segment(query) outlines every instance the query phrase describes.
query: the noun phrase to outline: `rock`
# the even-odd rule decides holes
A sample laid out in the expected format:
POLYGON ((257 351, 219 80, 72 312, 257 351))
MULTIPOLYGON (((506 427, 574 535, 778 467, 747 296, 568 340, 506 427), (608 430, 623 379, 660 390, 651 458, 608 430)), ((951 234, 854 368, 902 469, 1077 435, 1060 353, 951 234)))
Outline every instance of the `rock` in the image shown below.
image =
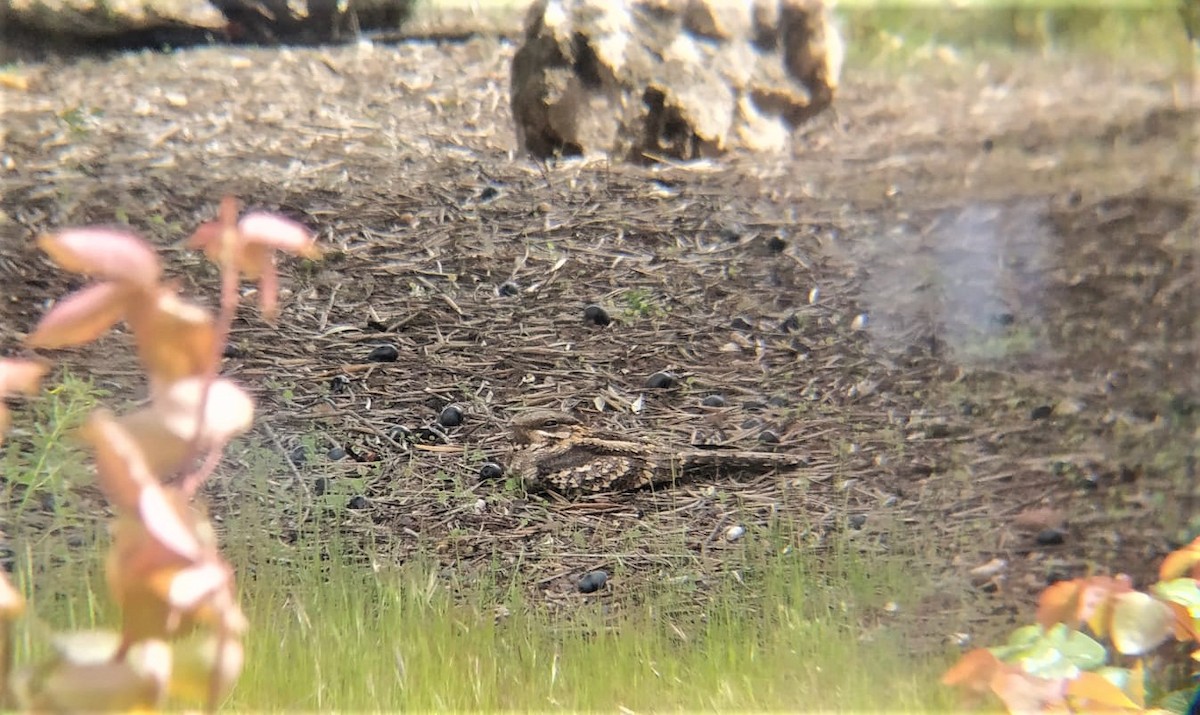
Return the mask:
POLYGON ((660 371, 649 376, 646 382, 647 387, 653 389, 670 389, 675 387, 679 384, 679 379, 675 374, 665 371, 660 371))
POLYGON ((440 425, 444 427, 456 427, 462 425, 464 418, 464 414, 462 409, 456 405, 447 405, 440 413, 437 420, 440 425))
POLYGON ((727 402, 723 395, 717 394, 705 396, 701 402, 702 406, 717 408, 726 407, 727 402))
POLYGON ((592 304, 586 307, 583 314, 584 322, 602 327, 611 324, 611 319, 608 313, 602 306, 592 304))
POLYGON ((607 582, 609 577, 606 571, 600 570, 595 570, 587 573, 580 579, 577 585, 579 592, 586 594, 595 592, 604 587, 607 582))
POLYGON ((119 0, 112 2, 93 0, 8 0, 0 4, 0 27, 5 27, 5 43, 0 49, 0 61, 8 61, 9 51, 53 38, 56 52, 93 52, 99 49, 160 49, 165 46, 211 45, 215 42, 302 43, 307 44, 352 39, 360 33, 378 29, 393 30, 408 19, 417 0, 357 0, 353 3, 339 3, 334 0, 212 0, 208 2, 172 2, 168 0, 119 0))
POLYGON ((500 464, 493 462, 485 462, 480 466, 479 473, 479 477, 484 480, 493 480, 502 477, 504 473, 504 469, 500 464))
POLYGON ((373 348, 367 356, 367 360, 373 362, 395 362, 399 356, 399 352, 396 346, 389 344, 382 344, 373 348))
POLYGON ((659 157, 686 159, 716 156, 733 149, 779 152, 788 148, 793 129, 832 103, 845 50, 822 0, 761 0, 733 3, 720 0, 536 0, 527 13, 523 39, 511 67, 511 105, 521 148, 537 158, 598 153, 638 161, 659 157))
POLYGON ((297 446, 288 452, 288 460, 297 468, 303 467, 307 461, 307 449, 303 446, 297 446))
POLYGON ((1060 545, 1065 542, 1066 534, 1063 530, 1056 528, 1048 528, 1041 531, 1036 535, 1035 540, 1038 545, 1046 546, 1053 545, 1060 545))

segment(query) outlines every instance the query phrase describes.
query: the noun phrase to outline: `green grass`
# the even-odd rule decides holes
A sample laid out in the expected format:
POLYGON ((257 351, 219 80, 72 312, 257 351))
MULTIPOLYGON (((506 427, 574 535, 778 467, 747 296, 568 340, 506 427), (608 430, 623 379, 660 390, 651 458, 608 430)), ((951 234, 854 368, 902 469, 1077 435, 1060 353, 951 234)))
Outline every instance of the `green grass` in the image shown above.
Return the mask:
MULTIPOLYGON (((432 557, 418 557, 398 566, 368 562, 360 549, 339 542, 334 524, 312 524, 290 545, 281 544, 270 527, 291 505, 267 481, 274 459, 245 460, 249 474, 238 475, 239 509, 222 520, 225 552, 237 571, 242 603, 250 622, 246 669, 226 707, 234 710, 569 709, 916 710, 951 707, 950 695, 935 683, 947 660, 913 661, 907 639, 913 626, 902 626, 921 579, 899 559, 867 558, 846 542, 817 553, 801 547, 793 525, 784 520, 765 530, 752 530, 736 547, 723 552, 723 569, 699 582, 682 574, 615 573, 609 589, 597 595, 558 593, 554 610, 518 568, 440 567, 432 557)), ((47 656, 49 635, 55 631, 115 627, 119 624, 104 583, 104 523, 77 511, 56 515, 53 529, 15 539, 17 584, 30 598, 31 615, 17 623, 15 650, 17 664, 35 663, 47 656)), ((37 413, 77 417, 76 406, 87 403, 87 383, 75 381, 67 389, 51 390, 37 413)))
MULTIPOLYGON (((946 661, 913 662, 900 630, 886 623, 885 602, 896 596, 902 605, 913 587, 901 567, 874 564, 844 552, 828 567, 797 551, 751 554, 711 587, 703 607, 697 607, 694 583, 626 590, 618 579, 610 592, 597 596, 569 595, 566 613, 555 615, 524 600, 525 584, 496 570, 481 574, 447 573, 420 559, 402 567, 377 569, 345 558, 334 545, 284 547, 266 536, 241 541, 233 559, 241 576, 242 602, 251 624, 246 668, 226 710, 552 709, 783 709, 859 711, 943 709, 952 703, 935 682, 946 661)), ((113 626, 98 550, 68 567, 42 573, 31 603, 42 623, 23 620, 18 632, 17 663, 44 656, 49 630, 113 626)), ((20 569, 19 585, 27 587, 28 567, 20 569)))
POLYGON ((248 642, 249 663, 231 704, 235 709, 615 709, 769 709, 840 710, 919 709, 948 704, 934 682, 943 662, 912 663, 899 631, 876 625, 888 594, 912 589, 899 569, 874 567, 845 553, 832 573, 817 570, 813 559, 794 552, 749 556, 739 573, 713 584, 703 607, 696 606, 693 583, 625 590, 617 583, 612 592, 591 598, 570 593, 565 614, 553 615, 525 600, 520 576, 508 579, 498 570, 480 574, 446 573, 421 560, 395 570, 348 564, 336 553, 326 561, 315 555, 287 566, 258 565, 255 579, 245 581, 244 605, 254 626, 248 642))

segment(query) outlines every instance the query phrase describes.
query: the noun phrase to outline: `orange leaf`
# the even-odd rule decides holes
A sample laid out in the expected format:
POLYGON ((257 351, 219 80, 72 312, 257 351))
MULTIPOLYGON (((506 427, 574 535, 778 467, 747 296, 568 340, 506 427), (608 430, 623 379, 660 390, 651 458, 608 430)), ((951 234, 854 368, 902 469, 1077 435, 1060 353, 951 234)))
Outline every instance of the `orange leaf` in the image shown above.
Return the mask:
POLYGON ((1096 710, 1098 706, 1113 708, 1136 710, 1142 709, 1143 705, 1136 702, 1118 686, 1097 673, 1091 672, 1083 672, 1067 684, 1066 693, 1072 700, 1075 706, 1085 708, 1089 710, 1096 710))
POLYGON ((1044 590, 1039 598, 1036 616, 1036 620, 1045 630, 1059 623, 1064 623, 1073 628, 1078 624, 1079 599, 1083 584, 1082 578, 1056 582, 1044 590))
POLYGON ((131 298, 131 292, 126 287, 114 282, 104 282, 88 286, 58 301, 41 320, 33 334, 26 339, 26 343, 33 347, 53 349, 82 344, 96 339, 105 333, 123 317, 131 298))
POLYGON ((1189 544, 1169 554, 1164 560, 1160 568, 1160 580, 1167 581, 1187 575, 1200 579, 1200 537, 1198 537, 1189 544))
POLYGON ((130 310, 128 319, 134 334, 140 359, 153 381, 163 383, 172 382, 183 378, 208 374, 217 358, 215 351, 215 329, 211 315, 203 308, 185 301, 171 288, 159 287, 153 294, 130 310))
POLYGON ((1035 677, 1014 666, 1008 666, 994 675, 991 684, 992 690, 1004 703, 1010 713, 1040 713, 1064 711, 1067 681, 1063 679, 1052 680, 1035 677))
POLYGON ((108 280, 149 288, 159 281, 162 272, 157 255, 148 243, 138 236, 128 232, 105 228, 87 227, 68 230, 39 238, 39 246, 63 269, 108 280))
POLYGON ((85 423, 81 431, 83 437, 95 451, 99 484, 107 499, 123 514, 132 516, 136 514, 143 489, 158 485, 158 479, 151 471, 136 440, 114 417, 111 412, 101 409, 93 412, 85 423))
POLYGON ((1078 616, 1081 621, 1085 621, 1096 635, 1101 638, 1106 637, 1111 628, 1115 598, 1124 593, 1132 591, 1132 583, 1127 576, 1119 575, 1116 577, 1096 576, 1085 579, 1080 598, 1080 604, 1078 616))
POLYGON ((995 673, 1003 667, 1003 663, 997 659, 993 653, 985 648, 977 648, 967 653, 941 677, 941 684, 948 686, 963 686, 973 691, 982 692, 987 690, 995 673))
POLYGON ((1192 616, 1191 612, 1186 606, 1167 600, 1166 605, 1170 608, 1175 617, 1174 622, 1174 634, 1176 639, 1180 641, 1189 641, 1200 642, 1200 633, 1197 629, 1197 624, 1200 620, 1192 616))
POLYGON ((124 516, 118 522, 114 530, 113 546, 109 554, 106 573, 109 587, 125 618, 123 629, 127 639, 132 642, 147 638, 169 638, 183 626, 185 613, 171 604, 167 599, 173 579, 180 571, 189 567, 191 562, 172 549, 166 548, 140 521, 124 516))

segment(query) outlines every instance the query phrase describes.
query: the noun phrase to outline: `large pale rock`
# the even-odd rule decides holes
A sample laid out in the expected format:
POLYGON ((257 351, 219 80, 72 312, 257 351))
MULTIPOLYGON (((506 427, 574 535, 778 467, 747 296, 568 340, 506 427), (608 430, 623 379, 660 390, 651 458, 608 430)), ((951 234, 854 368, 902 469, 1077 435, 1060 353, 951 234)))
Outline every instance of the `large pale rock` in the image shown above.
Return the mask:
POLYGON ((527 14, 523 43, 513 59, 511 99, 520 146, 536 157, 601 153, 637 161, 665 157, 685 159, 718 155, 733 148, 779 152, 787 147, 794 128, 832 103, 843 58, 843 45, 822 0, 536 0, 527 14))
POLYGON ((310 43, 352 40, 358 31, 394 30, 410 16, 414 0, 206 0, 0 0, 0 63, 16 59, 20 54, 9 57, 10 45, 32 46, 42 53, 51 49, 64 52, 84 50, 196 45, 229 40, 265 43, 310 43))

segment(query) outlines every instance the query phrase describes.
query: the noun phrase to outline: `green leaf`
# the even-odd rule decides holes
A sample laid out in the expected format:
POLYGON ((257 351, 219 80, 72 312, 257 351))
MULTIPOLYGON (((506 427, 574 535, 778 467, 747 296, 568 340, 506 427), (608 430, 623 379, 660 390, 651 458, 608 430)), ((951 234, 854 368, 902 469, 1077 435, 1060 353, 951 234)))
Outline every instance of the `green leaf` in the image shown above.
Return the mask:
POLYGON ((1164 600, 1176 603, 1189 609, 1194 617, 1200 617, 1200 581, 1187 577, 1183 577, 1167 581, 1161 581, 1151 586, 1151 590, 1158 596, 1164 600))
POLYGON ((999 659, 1018 665, 1029 674, 1048 679, 1065 678, 1074 678, 1082 671, 1095 670, 1106 663, 1107 653, 1103 645, 1081 632, 1070 629, 1063 624, 1058 624, 1047 631, 1043 631, 1039 626, 1026 626, 1013 632, 1007 645, 990 649, 999 659))

